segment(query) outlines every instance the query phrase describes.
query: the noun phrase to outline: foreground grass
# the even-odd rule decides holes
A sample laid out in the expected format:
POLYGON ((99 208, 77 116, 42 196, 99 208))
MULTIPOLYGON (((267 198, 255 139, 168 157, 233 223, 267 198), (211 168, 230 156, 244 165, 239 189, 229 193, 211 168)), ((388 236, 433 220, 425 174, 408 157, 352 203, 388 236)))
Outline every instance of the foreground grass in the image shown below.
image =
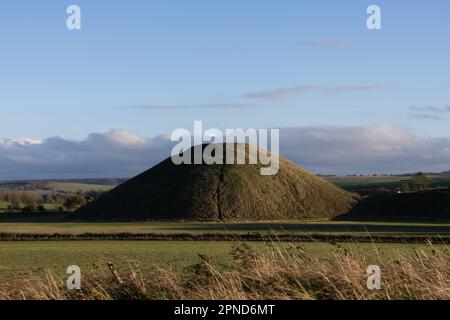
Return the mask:
POLYGON ((31 242, 0 242, 0 280, 15 277, 25 277, 31 274, 42 274, 48 270, 62 276, 65 276, 66 268, 70 265, 77 265, 82 269, 84 274, 96 273, 101 265, 105 266, 107 262, 112 262, 117 266, 122 268, 130 263, 140 264, 144 270, 154 264, 179 270, 195 262, 199 254, 209 255, 212 260, 219 262, 228 260, 227 254, 231 251, 234 243, 230 242, 150 241, 54 241, 48 242, 35 241, 31 242))
MULTIPOLYGON (((31 274, 42 274, 48 271, 64 277, 67 266, 74 264, 80 266, 84 274, 89 274, 97 272, 100 266, 105 266, 108 262, 112 262, 119 268, 124 268, 130 263, 139 265, 141 269, 146 270, 155 264, 175 270, 180 270, 197 261, 199 254, 208 256, 211 261, 224 265, 228 264, 231 259, 230 253, 237 242, 207 241, 52 241, 48 242, 35 241, 31 242, 0 242, 0 280, 18 277, 25 277, 31 274)), ((430 255, 433 251, 424 244, 376 244, 377 251, 375 254, 372 243, 339 243, 340 247, 350 252, 366 251, 366 258, 373 261, 379 258, 390 262, 401 257, 410 258, 418 251, 423 251, 430 255)), ((330 258, 337 244, 316 242, 318 243, 278 243, 284 247, 301 246, 306 253, 319 259, 325 260, 330 258)), ((253 242, 248 245, 255 249, 267 248, 267 244, 263 242, 253 242)), ((438 249, 447 245, 436 245, 438 249)))
POLYGON ((370 247, 346 247, 336 244, 326 249, 327 255, 322 256, 304 244, 292 244, 273 243, 260 247, 250 247, 245 244, 234 246, 229 255, 229 262, 226 266, 202 255, 195 264, 176 270, 158 265, 153 265, 146 270, 135 263, 129 263, 127 267, 109 264, 111 273, 105 274, 105 265, 95 272, 83 277, 82 291, 68 291, 65 287, 65 279, 48 270, 44 275, 33 275, 20 279, 10 280, 0 285, 0 299, 195 299, 222 299, 226 300, 241 299, 368 299, 450 299, 450 254, 447 246, 434 246, 430 244, 414 249, 410 255, 405 255, 401 250, 390 248, 395 253, 389 258, 383 257, 384 249, 375 244, 370 247), (380 265, 382 272, 382 290, 368 290, 366 286, 366 268, 372 264, 380 265))

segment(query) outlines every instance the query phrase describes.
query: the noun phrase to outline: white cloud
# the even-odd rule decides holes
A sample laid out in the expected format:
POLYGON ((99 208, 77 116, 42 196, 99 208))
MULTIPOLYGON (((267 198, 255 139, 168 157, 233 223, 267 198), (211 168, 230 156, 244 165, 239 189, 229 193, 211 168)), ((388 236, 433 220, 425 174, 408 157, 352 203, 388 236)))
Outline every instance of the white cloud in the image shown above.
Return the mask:
POLYGON ((42 142, 41 140, 27 137, 18 137, 20 138, 10 139, 0 139, 0 146, 17 145, 26 145, 41 144, 42 142))
MULTIPOLYGON (((450 137, 426 138, 417 136, 411 130, 386 124, 365 127, 338 126, 330 127, 301 127, 281 129, 280 143, 282 155, 306 169, 317 173, 336 174, 382 173, 399 173, 417 171, 442 171, 450 169, 450 137)), ((169 135, 147 138, 143 138, 124 130, 113 130, 106 133, 93 133, 80 142, 56 137, 40 140, 28 138, 0 140, 0 179, 6 180, 14 179, 94 178, 107 177, 131 177, 151 167, 169 156, 174 142, 170 141, 169 135)))
POLYGON ((106 133, 92 133, 85 140, 79 141, 69 140, 58 137, 47 138, 38 144, 24 144, 19 141, 11 140, 0 140, 0 179, 6 180, 13 179, 76 178, 113 177, 130 177, 156 164, 170 153, 172 143, 167 136, 160 136, 149 139, 142 138, 125 130, 113 130, 106 133))
POLYGON ((372 91, 384 89, 388 86, 380 84, 370 84, 368 85, 337 85, 333 86, 327 85, 301 85, 288 88, 282 88, 271 90, 252 92, 244 93, 241 97, 251 99, 272 100, 278 100, 290 98, 301 94, 310 92, 314 92, 322 94, 332 94, 350 92, 363 92, 372 91))
POLYGON ((237 103, 219 103, 215 104, 203 104, 181 105, 145 105, 123 106, 118 108, 123 109, 134 109, 154 111, 174 111, 186 109, 249 109, 257 107, 257 106, 253 104, 237 103))

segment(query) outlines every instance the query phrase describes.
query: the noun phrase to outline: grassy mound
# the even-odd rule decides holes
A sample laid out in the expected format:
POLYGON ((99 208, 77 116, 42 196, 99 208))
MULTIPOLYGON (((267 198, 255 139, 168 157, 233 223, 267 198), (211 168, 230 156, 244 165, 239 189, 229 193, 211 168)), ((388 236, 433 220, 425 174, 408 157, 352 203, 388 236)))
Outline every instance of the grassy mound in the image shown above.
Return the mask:
MULTIPOLYGON (((287 160, 280 158, 280 168, 278 174, 271 176, 260 175, 261 164, 225 165, 209 165, 205 164, 191 165, 175 165, 169 157, 156 166, 119 186, 97 200, 80 209, 76 214, 78 218, 105 219, 170 219, 235 221, 242 220, 283 220, 309 218, 330 218, 348 212, 355 202, 353 195, 303 170, 287 160)), ((248 159, 248 145, 246 155, 248 159)))

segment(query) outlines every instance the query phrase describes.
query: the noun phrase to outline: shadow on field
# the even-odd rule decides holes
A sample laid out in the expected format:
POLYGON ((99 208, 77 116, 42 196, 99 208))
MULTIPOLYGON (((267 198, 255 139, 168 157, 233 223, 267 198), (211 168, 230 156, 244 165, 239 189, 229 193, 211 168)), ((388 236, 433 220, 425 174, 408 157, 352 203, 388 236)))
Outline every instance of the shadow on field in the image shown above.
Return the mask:
MULTIPOLYGON (((365 233, 380 233, 405 234, 409 233, 414 234, 450 234, 450 226, 438 226, 422 224, 416 226, 412 225, 390 224, 386 222, 377 224, 363 223, 365 222, 344 224, 332 222, 328 223, 289 223, 285 224, 281 223, 266 224, 256 223, 240 223, 203 224, 188 226, 183 226, 182 229, 188 231, 206 231, 210 232, 219 231, 227 231, 256 232, 272 230, 279 232, 286 232, 290 233, 294 232, 303 233, 365 233)), ((165 230, 180 230, 180 227, 166 227, 165 230)))
POLYGON ((349 213, 339 216, 335 220, 343 220, 352 221, 357 220, 372 221, 376 220, 381 221, 405 220, 418 221, 450 222, 450 190, 445 189, 441 190, 431 190, 419 192, 413 192, 393 194, 385 194, 375 195, 364 198, 357 203, 349 213))
POLYGON ((231 223, 217 222, 171 221, 162 221, 110 220, 83 220, 75 219, 72 213, 14 213, 6 214, 0 214, 0 223, 48 223, 50 228, 52 223, 56 224, 61 223, 90 223, 114 225, 114 224, 129 223, 138 226, 147 226, 155 229, 148 232, 157 231, 167 233, 178 233, 182 232, 193 233, 237 233, 241 234, 250 233, 262 233, 275 232, 279 234, 332 234, 336 235, 345 234, 379 234, 402 235, 450 235, 450 224, 436 224, 436 221, 424 221, 412 220, 408 221, 400 219, 396 222, 379 219, 380 217, 376 216, 366 221, 361 221, 363 217, 359 215, 353 216, 353 221, 346 220, 338 221, 308 222, 249 222, 235 222, 231 223))
POLYGON ((65 212, 57 213, 51 212, 53 213, 41 213, 35 212, 37 213, 0 213, 0 222, 7 223, 23 222, 24 223, 50 223, 65 222, 69 222, 73 220, 72 218, 73 214, 65 212))

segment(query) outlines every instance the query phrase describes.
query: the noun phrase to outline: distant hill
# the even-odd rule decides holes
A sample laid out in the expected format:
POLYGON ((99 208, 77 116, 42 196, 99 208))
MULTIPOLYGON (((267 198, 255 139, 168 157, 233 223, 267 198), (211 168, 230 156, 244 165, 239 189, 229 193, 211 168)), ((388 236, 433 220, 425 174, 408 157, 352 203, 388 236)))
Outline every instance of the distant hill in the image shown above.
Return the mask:
MULTIPOLYGON (((402 176, 353 176, 349 177, 335 176, 330 176, 324 177, 324 179, 348 191, 357 193, 363 196, 369 194, 378 193, 379 189, 388 189, 392 192, 395 192, 403 185, 412 183, 412 175, 406 176, 400 175, 402 176)), ((428 174, 429 182, 429 187, 438 189, 445 188, 450 188, 450 175, 440 173, 442 174, 428 174)))
POLYGON ((78 210, 75 216, 82 219, 157 219, 216 220, 228 221, 237 220, 281 220, 311 218, 328 218, 343 214, 349 211, 356 201, 353 195, 330 183, 305 171, 287 160, 280 158, 280 171, 275 176, 260 176, 261 165, 205 165, 174 165, 170 157, 154 167, 117 187, 100 198, 78 210))
POLYGON ((37 180, 28 180, 6 181, 0 181, 0 189, 19 190, 34 190, 55 189, 68 192, 75 192, 80 190, 84 191, 95 190, 108 190, 126 181, 128 179, 114 178, 107 178, 103 179, 83 179, 37 180))

